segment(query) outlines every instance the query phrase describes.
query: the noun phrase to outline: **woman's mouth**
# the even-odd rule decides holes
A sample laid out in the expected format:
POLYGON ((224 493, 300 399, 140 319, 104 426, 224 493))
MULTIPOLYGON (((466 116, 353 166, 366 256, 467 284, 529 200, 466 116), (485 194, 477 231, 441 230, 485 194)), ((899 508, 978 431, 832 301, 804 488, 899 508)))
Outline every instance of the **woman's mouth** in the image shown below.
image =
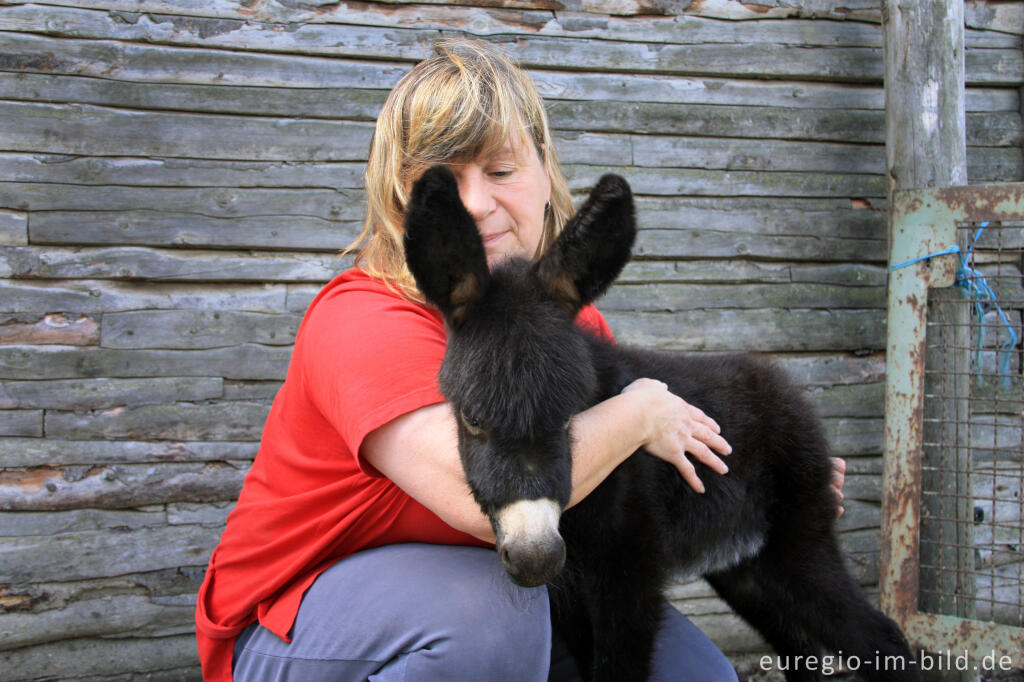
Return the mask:
POLYGON ((504 231, 488 234, 482 234, 481 236, 484 247, 489 248, 503 239, 510 232, 506 230, 504 231))

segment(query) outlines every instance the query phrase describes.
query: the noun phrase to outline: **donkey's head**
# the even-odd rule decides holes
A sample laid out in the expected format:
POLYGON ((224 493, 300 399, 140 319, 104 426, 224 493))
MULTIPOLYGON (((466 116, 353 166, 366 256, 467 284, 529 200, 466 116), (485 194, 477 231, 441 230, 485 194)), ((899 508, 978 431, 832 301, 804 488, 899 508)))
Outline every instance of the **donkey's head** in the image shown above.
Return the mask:
POLYGON ((566 549, 558 531, 559 518, 571 494, 570 418, 594 403, 598 383, 588 347, 573 322, 578 310, 604 292, 628 260, 635 233, 632 198, 627 182, 617 176, 605 175, 550 249, 536 262, 513 257, 489 271, 480 237, 473 220, 460 201, 456 179, 446 167, 436 165, 414 184, 405 225, 406 260, 421 292, 445 317, 448 332, 447 349, 439 377, 441 389, 457 414, 460 458, 473 496, 494 526, 500 558, 512 579, 523 585, 540 585, 554 576, 563 564, 566 549))

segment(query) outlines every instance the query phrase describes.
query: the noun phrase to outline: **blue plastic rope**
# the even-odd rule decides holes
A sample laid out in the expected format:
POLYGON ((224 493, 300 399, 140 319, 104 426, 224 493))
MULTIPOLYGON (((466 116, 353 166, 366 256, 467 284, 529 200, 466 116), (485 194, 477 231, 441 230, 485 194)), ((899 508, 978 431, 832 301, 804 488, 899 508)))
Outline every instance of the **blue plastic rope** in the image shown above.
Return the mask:
MULTIPOLYGON (((989 223, 983 221, 973 236, 965 254, 958 256, 959 264, 953 286, 962 288, 966 297, 973 302, 980 324, 974 363, 979 383, 983 380, 980 373, 981 357, 984 346, 986 327, 983 323, 985 314, 993 310, 997 311, 1000 319, 1009 333, 1009 340, 1001 345, 997 353, 1001 386, 1006 387, 1010 386, 1010 364, 1018 339, 1015 329, 999 304, 997 296, 981 273, 967 265, 977 241, 989 223)), ((938 256, 961 253, 959 246, 953 246, 944 250, 919 257, 889 266, 889 272, 938 256)))
POLYGON ((919 257, 896 264, 889 266, 888 271, 893 271, 913 264, 922 261, 932 258, 944 255, 952 254, 961 252, 959 246, 953 246, 944 250, 919 257))
POLYGON ((980 324, 974 362, 975 370, 978 374, 978 382, 981 383, 982 379, 980 372, 981 356, 984 345, 986 330, 984 323, 984 315, 989 312, 995 310, 1009 334, 1009 340, 1002 344, 997 354, 1000 383, 1004 388, 1010 387, 1010 365, 1018 339, 1015 329, 999 304, 997 296, 981 273, 967 265, 975 244, 989 223, 984 221, 974 235, 965 255, 960 258, 960 265, 957 271, 954 286, 964 289, 964 294, 973 302, 980 324))

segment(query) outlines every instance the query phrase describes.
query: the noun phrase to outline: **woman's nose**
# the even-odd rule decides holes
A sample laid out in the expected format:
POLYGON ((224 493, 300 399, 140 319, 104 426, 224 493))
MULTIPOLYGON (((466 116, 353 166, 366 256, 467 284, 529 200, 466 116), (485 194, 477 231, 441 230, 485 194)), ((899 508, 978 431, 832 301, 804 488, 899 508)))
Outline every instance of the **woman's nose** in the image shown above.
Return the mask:
POLYGON ((458 185, 460 198, 466 209, 474 220, 478 222, 487 217, 495 208, 496 202, 482 173, 470 171, 462 174, 458 179, 458 185))

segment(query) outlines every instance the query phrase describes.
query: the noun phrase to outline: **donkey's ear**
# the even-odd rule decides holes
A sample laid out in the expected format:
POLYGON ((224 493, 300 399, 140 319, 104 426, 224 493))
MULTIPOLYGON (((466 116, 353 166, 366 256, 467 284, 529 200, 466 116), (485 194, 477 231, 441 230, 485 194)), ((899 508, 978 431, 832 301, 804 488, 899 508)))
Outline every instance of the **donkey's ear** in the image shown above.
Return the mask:
POLYGON ((444 166, 438 165, 430 168, 414 183, 405 219, 404 247, 407 264, 420 290, 428 301, 440 309, 450 324, 457 327, 463 322, 471 307, 481 296, 489 277, 485 252, 474 222, 460 200, 457 182, 451 170, 444 166))
POLYGON ((555 242, 538 262, 537 272, 548 292, 572 314, 601 295, 617 277, 629 259, 636 232, 632 194, 628 183, 620 176, 606 173, 599 181, 584 204, 567 224, 555 242))

